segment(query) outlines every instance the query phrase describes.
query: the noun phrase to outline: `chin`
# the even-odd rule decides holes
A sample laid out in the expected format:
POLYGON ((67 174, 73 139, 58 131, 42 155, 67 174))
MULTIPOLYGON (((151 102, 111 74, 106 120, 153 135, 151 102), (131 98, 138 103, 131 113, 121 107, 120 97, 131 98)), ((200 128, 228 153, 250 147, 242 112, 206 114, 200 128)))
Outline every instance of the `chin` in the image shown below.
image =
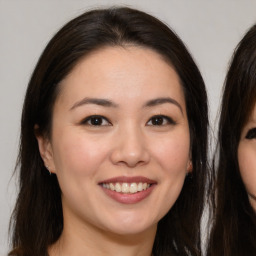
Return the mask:
POLYGON ((117 217, 115 223, 112 224, 114 225, 108 225, 107 229, 111 232, 120 235, 128 235, 126 236, 140 234, 146 232, 147 232, 152 229, 152 230, 156 230, 157 225, 158 224, 152 221, 145 221, 145 219, 140 219, 128 218, 126 219, 124 218, 118 221, 118 219, 117 217))
POLYGON ((150 226, 152 227, 148 227, 140 228, 134 227, 132 228, 130 227, 126 229, 124 227, 120 227, 115 229, 110 230, 110 232, 120 236, 126 237, 127 236, 133 236, 133 237, 137 235, 144 234, 145 232, 148 233, 150 229, 155 230, 157 229, 153 227, 155 226, 150 226))

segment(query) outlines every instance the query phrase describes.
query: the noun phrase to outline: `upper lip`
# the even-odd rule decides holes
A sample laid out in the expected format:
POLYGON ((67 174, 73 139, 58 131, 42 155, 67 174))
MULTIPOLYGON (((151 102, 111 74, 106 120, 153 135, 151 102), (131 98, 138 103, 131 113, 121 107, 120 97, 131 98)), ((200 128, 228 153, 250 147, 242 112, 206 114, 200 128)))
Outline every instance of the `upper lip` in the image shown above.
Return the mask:
POLYGON ((106 183, 137 183, 141 182, 144 183, 153 184, 157 183, 156 181, 142 176, 135 176, 131 177, 125 176, 118 176, 116 177, 115 177, 101 181, 99 184, 106 183))

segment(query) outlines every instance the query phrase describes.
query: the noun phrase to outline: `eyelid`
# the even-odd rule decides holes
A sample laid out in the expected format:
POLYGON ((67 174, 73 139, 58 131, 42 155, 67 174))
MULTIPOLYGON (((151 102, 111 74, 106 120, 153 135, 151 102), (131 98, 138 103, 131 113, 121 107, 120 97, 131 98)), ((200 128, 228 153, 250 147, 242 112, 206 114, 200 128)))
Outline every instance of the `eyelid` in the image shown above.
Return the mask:
POLYGON ((101 115, 91 115, 83 119, 80 123, 81 125, 96 126, 94 127, 99 126, 109 126, 113 124, 108 120, 109 119, 101 115), (103 124, 97 125, 89 124, 88 122, 92 120, 93 118, 97 118, 102 119, 107 122, 107 124, 103 124))
POLYGON ((247 134, 246 134, 245 138, 250 140, 251 139, 256 139, 256 127, 253 128, 248 130, 247 134))
POLYGON ((177 124, 171 117, 164 115, 158 114, 160 115, 155 115, 150 118, 147 122, 147 126, 149 122, 152 122, 152 119, 155 118, 161 118, 165 119, 165 123, 160 125, 156 125, 150 124, 151 127, 151 125, 154 126, 162 126, 169 125, 173 125, 177 124))

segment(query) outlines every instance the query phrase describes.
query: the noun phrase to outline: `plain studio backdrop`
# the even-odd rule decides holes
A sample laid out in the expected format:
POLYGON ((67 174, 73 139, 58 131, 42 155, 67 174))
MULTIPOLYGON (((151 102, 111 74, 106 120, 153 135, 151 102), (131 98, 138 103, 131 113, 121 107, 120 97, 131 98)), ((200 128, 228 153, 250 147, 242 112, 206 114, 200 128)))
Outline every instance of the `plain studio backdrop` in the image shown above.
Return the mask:
POLYGON ((0 180, 0 255, 6 255, 8 248, 8 228, 10 215, 13 207, 17 191, 17 178, 12 176, 16 160, 19 141, 20 117, 26 87, 33 69, 44 47, 57 30, 68 21, 87 10, 96 7, 103 7, 117 5, 123 5, 138 8, 150 13, 166 23, 179 35, 190 51, 201 71, 207 87, 209 100, 211 127, 216 134, 216 122, 224 78, 233 50, 248 28, 256 22, 256 0, 228 0, 224 1, 196 0, 130 0, 125 1, 119 0, 105 0, 100 1, 84 0, 0 0, 0 116, 1 120, 0 131, 0 161, 1 165, 0 180))

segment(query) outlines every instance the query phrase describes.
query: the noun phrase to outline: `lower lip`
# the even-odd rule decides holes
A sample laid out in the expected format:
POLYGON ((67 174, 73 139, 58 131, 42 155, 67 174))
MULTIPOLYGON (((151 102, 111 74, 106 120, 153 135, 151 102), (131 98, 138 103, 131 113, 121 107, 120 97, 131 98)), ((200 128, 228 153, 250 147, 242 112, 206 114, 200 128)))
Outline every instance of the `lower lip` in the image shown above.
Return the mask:
POLYGON ((103 191, 110 197, 116 201, 123 204, 134 204, 139 202, 143 200, 149 196, 155 187, 155 184, 153 184, 148 188, 140 192, 127 194, 110 190, 102 187, 103 191))

